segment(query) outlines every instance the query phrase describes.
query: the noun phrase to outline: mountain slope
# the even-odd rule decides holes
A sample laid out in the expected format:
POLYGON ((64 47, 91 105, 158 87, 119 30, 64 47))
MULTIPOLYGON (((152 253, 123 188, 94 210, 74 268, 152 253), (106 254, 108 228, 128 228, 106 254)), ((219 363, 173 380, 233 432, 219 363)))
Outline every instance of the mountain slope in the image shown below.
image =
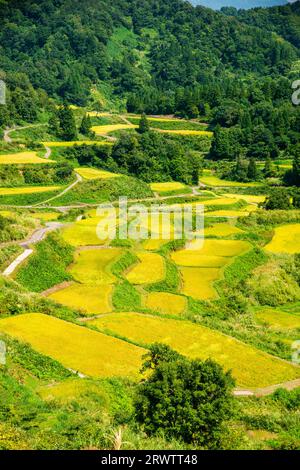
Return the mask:
POLYGON ((233 74, 246 76, 250 73, 258 76, 263 75, 286 73, 299 55, 299 51, 288 41, 280 41, 264 28, 258 28, 256 22, 249 17, 233 18, 202 7, 194 8, 188 3, 180 0, 117 0, 109 3, 103 0, 31 0, 21 3, 17 0, 1 0, 0 19, 0 68, 6 72, 22 72, 28 75, 34 87, 46 90, 49 95, 63 98, 80 105, 86 103, 92 86, 101 82, 107 84, 119 95, 141 92, 151 86, 160 89, 174 89, 179 86, 185 87, 210 81, 212 76, 220 78, 233 74))

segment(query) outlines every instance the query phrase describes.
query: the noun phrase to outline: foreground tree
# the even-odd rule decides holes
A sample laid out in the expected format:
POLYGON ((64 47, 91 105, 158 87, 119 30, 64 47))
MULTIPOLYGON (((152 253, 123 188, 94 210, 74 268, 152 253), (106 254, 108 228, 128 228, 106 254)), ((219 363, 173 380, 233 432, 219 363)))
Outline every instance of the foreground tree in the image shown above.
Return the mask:
POLYGON ((296 147, 295 145, 293 163, 293 167, 291 170, 287 171, 284 177, 284 182, 290 186, 295 186, 300 187, 300 145, 299 143, 296 147))
POLYGON ((198 360, 190 360, 180 355, 165 345, 155 344, 150 349, 150 353, 146 356, 143 371, 152 371, 151 375, 139 386, 138 395, 135 406, 137 419, 144 427, 145 431, 150 434, 163 433, 169 438, 174 437, 190 444, 212 449, 218 447, 225 428, 225 423, 232 414, 234 403, 232 392, 235 383, 229 371, 225 373, 219 365, 211 360, 202 361, 198 360))

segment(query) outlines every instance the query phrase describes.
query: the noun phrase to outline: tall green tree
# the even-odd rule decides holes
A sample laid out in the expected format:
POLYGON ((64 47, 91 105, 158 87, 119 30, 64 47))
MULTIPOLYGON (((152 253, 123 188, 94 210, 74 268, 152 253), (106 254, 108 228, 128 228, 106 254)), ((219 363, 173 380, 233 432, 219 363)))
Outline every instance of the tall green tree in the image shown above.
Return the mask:
POLYGON ((91 133, 92 123, 89 115, 87 114, 85 114, 82 119, 81 124, 79 130, 80 133, 84 135, 89 136, 91 133))
POLYGON ((67 105, 66 104, 61 108, 60 108, 58 113, 59 121, 60 119, 61 138, 66 141, 73 141, 77 139, 78 137, 75 119, 74 116, 72 109, 67 105))
POLYGON ((253 158, 252 157, 249 161, 247 172, 247 178, 252 181, 256 181, 258 177, 258 173, 257 169, 256 160, 253 158))
POLYGON ((145 113, 143 113, 140 120, 139 125, 138 131, 141 135, 142 134, 149 132, 150 128, 149 122, 145 113))
POLYGON ((155 345, 151 346, 149 354, 145 358, 144 370, 149 369, 153 372, 139 387, 135 407, 137 421, 141 423, 147 433, 152 434, 164 433, 168 438, 174 437, 188 443, 206 448, 215 449, 219 448, 226 422, 233 414, 234 401, 232 392, 234 385, 230 372, 225 373, 219 365, 211 360, 202 361, 198 360, 190 360, 180 355, 164 345, 155 345))

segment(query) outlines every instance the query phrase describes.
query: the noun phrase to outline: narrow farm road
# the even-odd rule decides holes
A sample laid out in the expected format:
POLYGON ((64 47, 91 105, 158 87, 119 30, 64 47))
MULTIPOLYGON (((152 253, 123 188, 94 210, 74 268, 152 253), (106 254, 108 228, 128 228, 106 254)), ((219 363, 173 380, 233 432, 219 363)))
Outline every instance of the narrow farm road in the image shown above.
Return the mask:
POLYGON ((40 202, 34 205, 28 206, 25 207, 28 208, 32 208, 39 207, 43 206, 52 201, 59 198, 68 192, 72 189, 79 183, 83 181, 82 177, 77 173, 75 173, 76 175, 76 180, 61 192, 55 196, 45 201, 40 202))
POLYGON ((37 124, 22 126, 17 126, 4 130, 4 135, 3 140, 7 143, 12 143, 13 141, 11 137, 10 138, 10 133, 16 131, 25 129, 39 127, 48 125, 45 123, 41 123, 43 124, 37 124))
POLYGON ((24 252, 22 253, 7 267, 3 273, 4 276, 9 276, 16 270, 18 266, 26 260, 33 252, 31 246, 38 243, 44 239, 47 234, 58 229, 63 227, 64 224, 56 222, 48 222, 45 227, 39 229, 34 232, 30 237, 30 238, 25 241, 20 242, 19 245, 24 248, 24 252))

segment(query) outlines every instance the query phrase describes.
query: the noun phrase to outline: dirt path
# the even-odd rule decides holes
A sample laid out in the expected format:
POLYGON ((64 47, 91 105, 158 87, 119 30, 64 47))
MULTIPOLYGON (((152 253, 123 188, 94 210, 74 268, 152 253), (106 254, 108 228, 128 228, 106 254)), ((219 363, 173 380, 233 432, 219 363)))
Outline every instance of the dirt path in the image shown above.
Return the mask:
POLYGON ((61 228, 65 225, 57 222, 48 222, 45 227, 39 229, 34 232, 30 237, 30 238, 25 241, 20 242, 19 244, 24 250, 5 270, 3 273, 4 276, 10 276, 18 267, 21 264, 34 252, 31 246, 38 243, 44 239, 47 234, 61 228))
POLYGON ((25 129, 39 127, 48 125, 45 123, 41 123, 43 124, 37 124, 22 126, 17 127, 17 126, 4 130, 4 135, 3 140, 7 143, 12 143, 13 141, 11 137, 10 138, 10 133, 16 131, 25 129))
POLYGON ((77 173, 75 173, 76 175, 76 181, 71 184, 61 192, 55 196, 45 201, 43 201, 31 206, 26 206, 26 208, 32 208, 44 206, 48 203, 54 200, 59 198, 64 195, 72 189, 79 183, 83 181, 82 177, 77 173))
POLYGON ((44 297, 48 297, 50 295, 60 291, 67 288, 73 284, 73 281, 66 281, 62 283, 61 283, 50 288, 42 292, 40 295, 44 297))

